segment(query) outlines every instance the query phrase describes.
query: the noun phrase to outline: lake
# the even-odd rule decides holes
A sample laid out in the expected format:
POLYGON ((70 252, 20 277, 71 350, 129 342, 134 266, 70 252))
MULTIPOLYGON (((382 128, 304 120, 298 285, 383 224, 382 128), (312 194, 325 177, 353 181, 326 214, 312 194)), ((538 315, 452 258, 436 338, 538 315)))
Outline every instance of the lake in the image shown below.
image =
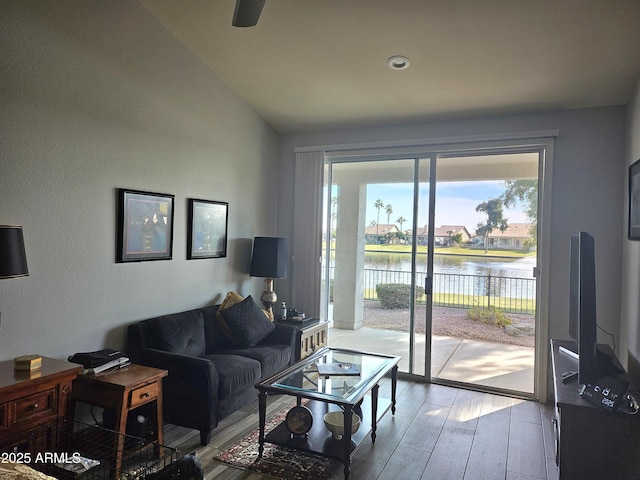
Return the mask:
MULTIPOLYGON (((532 256, 521 258, 488 258, 476 256, 448 255, 435 254, 434 259, 434 273, 441 273, 467 275, 473 275, 524 278, 533 278, 533 269, 536 265, 536 257, 532 256)), ((407 272, 411 271, 411 257, 409 253, 395 253, 365 252, 365 269, 380 270, 394 270, 407 272)), ((426 273, 426 254, 418 254, 416 261, 418 272, 426 273)))

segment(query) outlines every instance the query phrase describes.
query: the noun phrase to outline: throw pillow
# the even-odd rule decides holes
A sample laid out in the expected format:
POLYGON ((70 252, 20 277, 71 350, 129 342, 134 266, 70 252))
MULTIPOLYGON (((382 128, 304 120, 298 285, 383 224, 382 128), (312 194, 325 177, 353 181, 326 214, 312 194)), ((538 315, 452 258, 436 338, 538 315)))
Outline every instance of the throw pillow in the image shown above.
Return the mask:
POLYGON ((231 335, 230 339, 233 343, 242 348, 250 348, 255 346, 269 334, 275 327, 275 326, 265 315, 262 309, 256 304, 251 296, 247 296, 244 300, 225 309, 220 312, 223 319, 220 326, 223 331, 229 331, 231 335))
POLYGON ((221 311, 230 307, 244 300, 244 297, 237 293, 233 291, 229 291, 220 305, 216 315, 217 322, 220 328, 228 339, 232 341, 232 343, 236 343, 234 339, 233 334, 228 328, 226 324, 222 315, 221 311))
MULTIPOLYGON (((216 316, 216 317, 220 323, 223 319, 221 313, 221 311, 244 300, 244 297, 237 293, 233 291, 229 291, 220 305, 216 316)), ((272 315, 270 315, 268 311, 262 308, 263 313, 269 320, 273 321, 274 319, 272 315)))
POLYGON ((220 305, 218 311, 216 315, 218 320, 222 320, 221 311, 234 305, 241 302, 245 298, 237 293, 233 291, 229 291, 220 305))

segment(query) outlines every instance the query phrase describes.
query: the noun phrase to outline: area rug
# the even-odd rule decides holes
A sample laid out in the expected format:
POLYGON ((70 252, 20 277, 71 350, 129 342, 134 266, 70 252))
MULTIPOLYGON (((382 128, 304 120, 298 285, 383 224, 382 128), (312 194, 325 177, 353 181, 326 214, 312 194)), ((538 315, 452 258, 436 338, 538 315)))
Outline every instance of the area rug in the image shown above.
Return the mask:
MULTIPOLYGON (((259 430, 257 429, 252 432, 214 458, 219 461, 235 467, 256 472, 278 478, 290 480, 325 480, 331 477, 341 463, 336 461, 300 451, 265 443, 263 457, 258 459, 259 437, 259 430)), ((269 431, 284 420, 288 409, 284 409, 266 422, 265 431, 269 431)))

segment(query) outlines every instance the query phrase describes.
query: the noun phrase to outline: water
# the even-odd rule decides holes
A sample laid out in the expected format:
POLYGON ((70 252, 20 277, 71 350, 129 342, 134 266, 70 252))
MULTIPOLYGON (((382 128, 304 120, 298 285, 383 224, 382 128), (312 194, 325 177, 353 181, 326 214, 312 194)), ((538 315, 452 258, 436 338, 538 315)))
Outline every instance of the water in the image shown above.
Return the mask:
MULTIPOLYGON (((533 278, 533 269, 536 264, 536 257, 514 258, 486 258, 474 256, 443 255, 435 254, 434 259, 434 272, 451 274, 472 275, 524 278, 533 278)), ((365 269, 380 270, 393 270, 411 272, 411 257, 409 253, 391 253, 365 252, 365 269)), ((418 254, 417 259, 417 270, 422 273, 426 273, 426 254, 418 254)))

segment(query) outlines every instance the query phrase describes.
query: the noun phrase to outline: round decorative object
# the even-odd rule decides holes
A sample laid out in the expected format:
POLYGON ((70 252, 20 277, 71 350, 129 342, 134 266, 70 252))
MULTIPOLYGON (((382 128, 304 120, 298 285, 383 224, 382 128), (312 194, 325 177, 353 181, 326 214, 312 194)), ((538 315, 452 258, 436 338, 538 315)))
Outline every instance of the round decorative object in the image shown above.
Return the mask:
POLYGON ((287 412, 285 423, 288 430, 295 435, 304 435, 311 429, 313 422, 312 412, 306 406, 295 406, 287 412))

